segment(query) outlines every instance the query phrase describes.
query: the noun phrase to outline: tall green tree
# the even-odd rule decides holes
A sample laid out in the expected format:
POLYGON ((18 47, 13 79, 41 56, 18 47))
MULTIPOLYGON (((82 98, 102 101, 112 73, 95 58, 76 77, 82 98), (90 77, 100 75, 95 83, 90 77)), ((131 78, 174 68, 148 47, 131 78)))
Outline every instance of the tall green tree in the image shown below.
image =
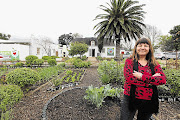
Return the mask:
POLYGON ((163 51, 172 51, 174 47, 172 43, 172 36, 165 35, 161 35, 163 36, 160 36, 158 40, 159 40, 159 42, 157 46, 157 47, 161 47, 159 48, 163 51))
POLYGON ((168 32, 172 35, 172 38, 174 46, 174 50, 176 51, 180 50, 180 25, 176 25, 178 26, 174 26, 174 28, 168 32))
POLYGON ((73 33, 68 33, 70 34, 64 34, 59 37, 58 42, 59 44, 64 45, 69 45, 70 43, 74 38, 72 34, 73 33))
POLYGON ((178 26, 174 26, 174 28, 172 30, 171 29, 169 33, 172 35, 172 39, 175 51, 176 51, 176 70, 177 68, 177 57, 178 57, 177 53, 180 49, 180 25, 176 25, 178 26))
POLYGON ((108 7, 104 6, 105 5, 100 5, 100 9, 107 13, 105 14, 100 14, 96 16, 94 20, 103 20, 93 27, 96 29, 95 35, 97 35, 98 40, 103 40, 102 38, 110 39, 109 40, 110 43, 112 39, 116 41, 116 57, 119 58, 120 56, 120 41, 124 39, 126 41, 131 41, 131 39, 133 39, 137 40, 143 33, 142 26, 145 27, 145 24, 143 23, 144 13, 146 12, 144 12, 142 7, 146 5, 145 4, 139 5, 137 5, 138 1, 126 0, 110 0, 110 3, 107 3, 108 7))
POLYGON ((8 34, 8 35, 1 33, 0 34, 0 39, 7 40, 11 39, 9 38, 12 36, 8 34))
POLYGON ((70 50, 67 51, 69 51, 69 55, 74 56, 74 55, 78 55, 79 53, 80 57, 85 53, 88 51, 88 45, 84 43, 76 42, 72 42, 70 46, 70 50))

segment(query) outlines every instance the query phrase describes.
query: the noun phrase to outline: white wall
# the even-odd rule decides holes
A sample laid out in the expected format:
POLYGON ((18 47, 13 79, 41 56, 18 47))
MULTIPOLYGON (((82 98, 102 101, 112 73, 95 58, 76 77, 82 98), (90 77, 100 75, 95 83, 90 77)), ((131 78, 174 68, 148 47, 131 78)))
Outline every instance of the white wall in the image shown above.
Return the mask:
POLYGON ((102 48, 105 48, 105 52, 103 54, 101 51, 101 57, 112 58, 116 56, 115 52, 116 54, 116 47, 112 46, 105 46, 102 48), (108 52, 108 48, 114 48, 114 55, 112 56, 107 54, 108 52))
POLYGON ((29 45, 14 44, 0 44, 0 51, 11 51, 12 53, 14 47, 14 51, 15 49, 18 53, 19 50, 19 59, 21 60, 25 60, 25 57, 29 55, 29 45))
MULTIPOLYGON (((33 55, 34 55, 38 57, 40 59, 42 59, 43 56, 47 56, 47 54, 45 50, 41 45, 37 44, 37 42, 32 40, 31 42, 30 49, 30 53, 28 54, 33 55), (40 53, 38 56, 37 52, 37 48, 40 48, 40 53)), ((59 53, 61 52, 59 48, 59 45, 57 44, 51 44, 50 47, 51 52, 51 56, 56 56, 56 51, 58 51, 58 56, 60 57, 61 54, 59 53), (55 53, 54 51, 55 49, 55 53)))
MULTIPOLYGON (((116 47, 114 46, 105 46, 102 48, 105 48, 105 52, 103 53, 101 53, 101 57, 112 58, 116 56, 115 52, 116 54, 116 47), (111 56, 107 54, 108 48, 114 48, 114 54, 115 55, 111 56)), ((95 56, 93 57, 97 57, 97 55, 99 52, 98 47, 96 46, 87 46, 89 47, 87 52, 84 54, 82 55, 86 55, 88 57, 92 57, 92 52, 91 54, 90 56, 90 51, 92 51, 92 49, 95 49, 95 56)), ((71 58, 73 56, 69 56, 68 54, 68 50, 66 54, 66 55, 71 58)), ((81 55, 76 55, 73 57, 78 57, 81 55)), ((62 50, 63 48, 62 47, 58 50, 62 50)), ((59 56, 62 57, 62 55, 59 56)))

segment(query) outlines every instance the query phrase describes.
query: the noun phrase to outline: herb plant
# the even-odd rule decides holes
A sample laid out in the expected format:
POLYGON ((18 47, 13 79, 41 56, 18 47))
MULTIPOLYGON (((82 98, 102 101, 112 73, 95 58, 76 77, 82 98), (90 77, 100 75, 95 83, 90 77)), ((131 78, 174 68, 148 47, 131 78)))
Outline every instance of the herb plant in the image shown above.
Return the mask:
POLYGON ((122 90, 123 89, 115 88, 110 88, 112 87, 108 84, 99 88, 91 86, 93 85, 89 86, 86 90, 86 94, 88 94, 84 96, 84 99, 86 99, 92 102, 92 104, 95 104, 98 109, 101 105, 102 107, 102 103, 103 103, 105 98, 109 96, 109 97, 116 98, 114 97, 120 98, 120 93, 122 90))

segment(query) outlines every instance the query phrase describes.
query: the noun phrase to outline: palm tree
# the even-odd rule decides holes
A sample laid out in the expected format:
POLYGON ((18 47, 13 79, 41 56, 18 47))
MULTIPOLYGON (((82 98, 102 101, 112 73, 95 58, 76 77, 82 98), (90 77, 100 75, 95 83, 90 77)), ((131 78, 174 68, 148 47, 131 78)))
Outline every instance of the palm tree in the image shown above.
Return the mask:
POLYGON ((108 3, 106 4, 110 7, 109 8, 103 5, 100 5, 100 9, 101 9, 107 13, 105 14, 100 14, 96 16, 94 20, 101 19, 102 21, 98 23, 98 24, 94 26, 94 29, 96 29, 95 35, 97 35, 97 39, 100 40, 105 40, 101 38, 106 38, 110 43, 113 38, 116 42, 116 58, 119 58, 120 56, 120 40, 124 39, 126 43, 127 40, 130 41, 133 39, 137 40, 143 33, 142 26, 145 27, 145 24, 143 23, 144 13, 145 13, 142 9, 143 6, 145 6, 145 4, 140 5, 136 5, 134 4, 139 3, 138 1, 126 0, 110 0, 110 4, 108 3))

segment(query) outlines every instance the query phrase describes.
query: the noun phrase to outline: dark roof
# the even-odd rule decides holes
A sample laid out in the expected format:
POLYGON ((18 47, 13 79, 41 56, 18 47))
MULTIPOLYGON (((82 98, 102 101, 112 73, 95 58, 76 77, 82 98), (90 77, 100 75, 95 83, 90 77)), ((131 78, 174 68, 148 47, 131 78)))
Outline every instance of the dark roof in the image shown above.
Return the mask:
MULTIPOLYGON (((98 41, 97 38, 93 37, 89 37, 85 38, 76 38, 71 42, 77 42, 75 41, 79 42, 83 42, 87 44, 87 45, 91 45, 91 41, 95 41, 95 45, 97 46, 98 45, 98 41)), ((104 46, 115 46, 115 45, 113 41, 112 39, 110 43, 109 44, 108 40, 104 40, 104 46)))

